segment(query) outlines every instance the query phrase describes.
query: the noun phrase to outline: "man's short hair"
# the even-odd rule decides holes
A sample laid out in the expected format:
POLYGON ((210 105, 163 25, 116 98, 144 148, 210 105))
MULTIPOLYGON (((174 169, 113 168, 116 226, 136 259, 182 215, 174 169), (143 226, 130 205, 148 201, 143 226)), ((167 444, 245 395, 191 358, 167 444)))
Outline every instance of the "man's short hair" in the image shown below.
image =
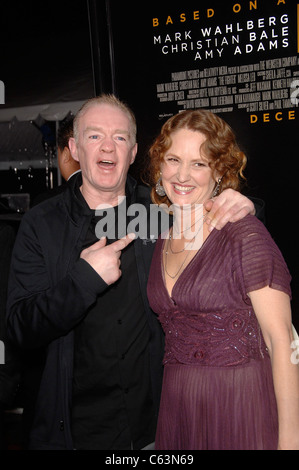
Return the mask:
POLYGON ((136 143, 137 125, 135 116, 133 112, 127 104, 120 100, 114 95, 110 94, 103 94, 99 96, 90 99, 84 103, 76 115, 74 121, 74 137, 77 143, 78 141, 78 123, 80 119, 84 114, 87 110, 94 106, 100 105, 104 104, 112 106, 117 108, 124 112, 128 117, 130 121, 131 125, 131 136, 134 145, 136 143))
POLYGON ((58 147, 62 150, 66 147, 68 147, 68 143, 70 138, 73 137, 73 129, 74 117, 69 117, 64 120, 61 124, 58 130, 57 137, 57 143, 58 147))

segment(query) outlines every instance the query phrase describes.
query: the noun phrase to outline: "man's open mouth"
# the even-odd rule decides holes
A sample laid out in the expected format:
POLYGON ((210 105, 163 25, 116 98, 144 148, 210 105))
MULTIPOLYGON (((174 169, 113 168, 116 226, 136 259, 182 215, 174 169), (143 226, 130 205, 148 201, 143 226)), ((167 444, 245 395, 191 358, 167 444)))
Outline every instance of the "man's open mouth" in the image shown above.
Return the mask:
POLYGON ((98 163, 99 166, 106 168, 113 168, 116 164, 116 163, 110 160, 106 159, 107 160, 100 160, 98 163))

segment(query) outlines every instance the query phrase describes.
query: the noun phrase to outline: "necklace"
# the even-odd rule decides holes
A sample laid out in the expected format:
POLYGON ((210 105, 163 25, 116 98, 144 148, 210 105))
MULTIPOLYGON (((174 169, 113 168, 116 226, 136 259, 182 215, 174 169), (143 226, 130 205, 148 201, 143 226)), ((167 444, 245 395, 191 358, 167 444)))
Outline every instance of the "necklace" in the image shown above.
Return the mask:
POLYGON ((193 223, 193 224, 188 227, 183 229, 184 230, 178 231, 176 232, 179 234, 180 234, 188 232, 190 229, 191 228, 198 222, 205 219, 207 215, 207 213, 202 215, 193 223))
POLYGON ((184 259, 178 270, 175 274, 175 275, 170 274, 167 268, 168 251, 165 251, 165 271, 168 276, 173 279, 175 279, 178 275, 181 270, 185 264, 186 261, 191 251, 192 250, 188 250, 187 254, 184 259))
POLYGON ((192 238, 187 244, 184 244, 184 248, 182 250, 174 251, 172 247, 172 241, 174 237, 172 236, 173 232, 173 226, 171 229, 172 232, 169 235, 169 241, 167 244, 167 249, 165 252, 167 256, 168 254, 168 247, 169 247, 172 254, 178 254, 183 252, 192 244, 194 244, 194 241, 197 236, 201 230, 204 224, 207 213, 206 214, 192 224, 191 226, 184 230, 179 233, 181 234, 186 232, 199 221, 202 220, 202 223, 196 233, 192 238))
POLYGON ((177 254, 181 253, 185 251, 189 245, 194 242, 195 236, 186 244, 184 244, 184 248, 181 250, 175 251, 173 250, 171 242, 173 238, 171 234, 169 236, 169 240, 167 244, 167 248, 166 255, 168 255, 168 247, 169 247, 172 254, 177 254))
MULTIPOLYGON (((175 279, 178 275, 184 266, 192 249, 187 250, 187 253, 184 259, 176 273, 174 275, 169 273, 167 265, 168 263, 168 255, 169 253, 168 248, 170 248, 170 250, 174 255, 184 252, 191 243, 195 244, 194 243, 195 239, 199 232, 202 228, 204 224, 205 220, 205 218, 207 214, 205 214, 205 216, 201 218, 203 221, 199 229, 194 237, 186 244, 182 250, 177 251, 173 251, 172 247, 171 246, 172 234, 169 234, 169 238, 167 241, 167 245, 165 248, 165 271, 168 276, 172 279, 175 279)), ((171 230, 173 231, 173 227, 171 230)))

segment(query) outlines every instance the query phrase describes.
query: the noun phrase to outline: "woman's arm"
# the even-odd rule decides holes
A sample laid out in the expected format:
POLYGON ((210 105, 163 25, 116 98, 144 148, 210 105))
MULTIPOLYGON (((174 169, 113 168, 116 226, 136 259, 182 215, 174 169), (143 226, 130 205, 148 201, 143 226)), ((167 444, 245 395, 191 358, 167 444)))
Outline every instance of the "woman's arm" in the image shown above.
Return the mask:
POLYGON ((292 363, 291 358, 292 351, 291 346, 293 339, 291 313, 290 300, 288 295, 281 291, 267 287, 248 293, 262 331, 265 342, 268 348, 272 364, 273 380, 278 410, 279 428, 279 434, 278 449, 283 450, 299 450, 299 366, 292 363))

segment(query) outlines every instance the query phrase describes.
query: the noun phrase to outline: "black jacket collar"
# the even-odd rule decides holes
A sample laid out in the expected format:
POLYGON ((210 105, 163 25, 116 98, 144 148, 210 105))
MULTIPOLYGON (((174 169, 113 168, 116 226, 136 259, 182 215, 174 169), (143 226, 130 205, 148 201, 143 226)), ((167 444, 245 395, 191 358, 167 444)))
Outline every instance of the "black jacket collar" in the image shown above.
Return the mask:
MULTIPOLYGON (((82 217, 92 217, 92 212, 88 205, 79 199, 76 194, 76 187, 79 188, 82 184, 82 176, 81 171, 72 176, 68 182, 66 189, 63 194, 63 200, 71 219, 75 225, 79 225, 80 222, 82 222, 82 217)), ((132 176, 128 175, 126 183, 126 192, 130 197, 131 204, 135 202, 135 192, 137 184, 136 180, 132 176)))

